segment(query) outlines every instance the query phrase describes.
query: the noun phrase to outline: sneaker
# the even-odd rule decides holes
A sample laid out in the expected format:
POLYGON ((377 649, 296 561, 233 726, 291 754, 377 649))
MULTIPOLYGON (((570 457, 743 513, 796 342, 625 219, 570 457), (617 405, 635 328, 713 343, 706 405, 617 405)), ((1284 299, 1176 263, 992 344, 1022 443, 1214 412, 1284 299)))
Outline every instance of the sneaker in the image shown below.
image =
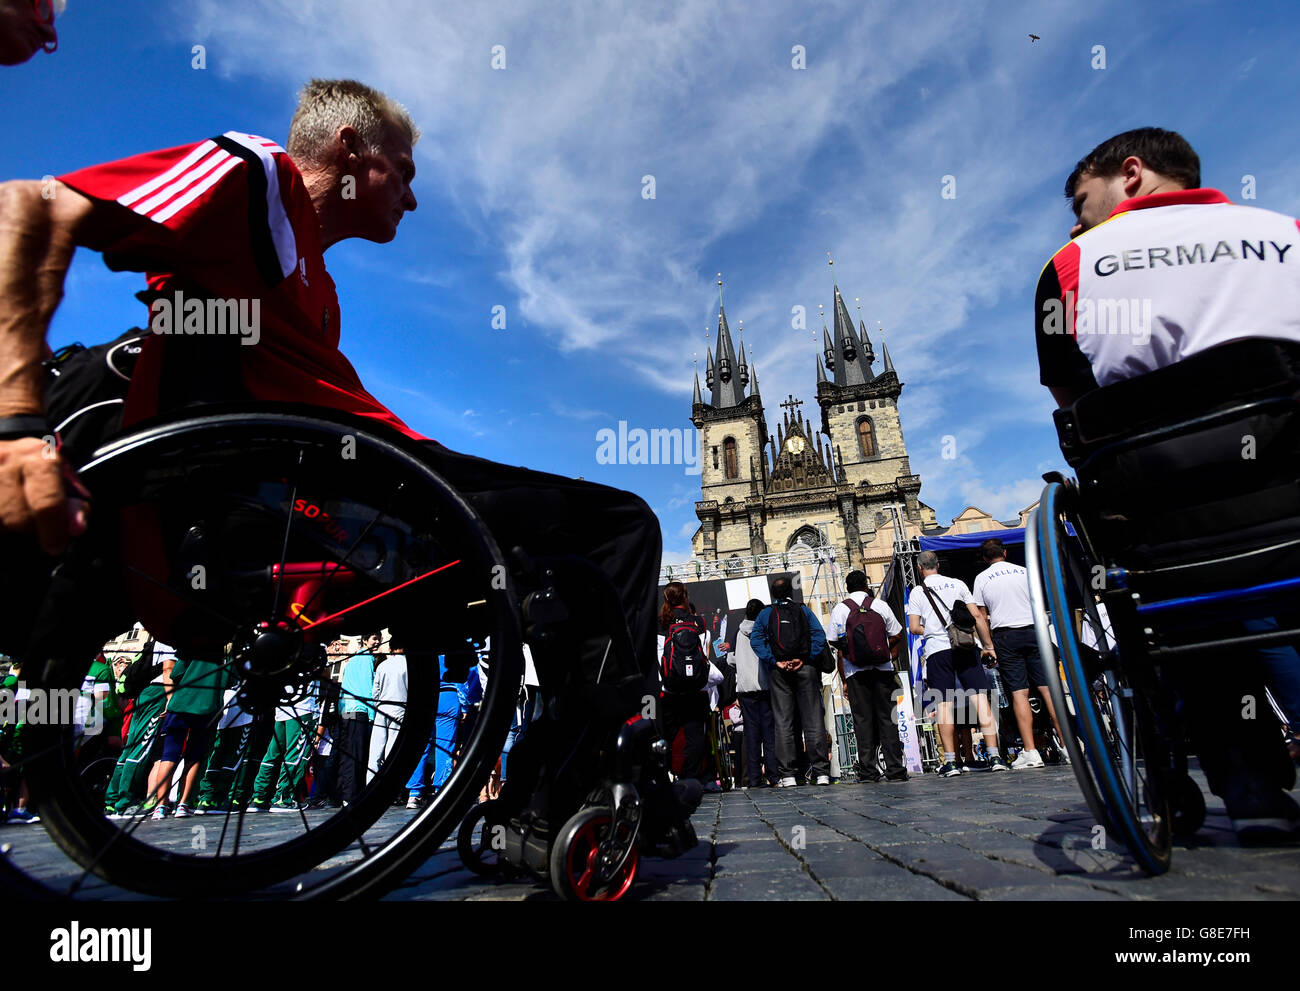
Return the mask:
POLYGON ((968 763, 963 761, 957 764, 959 772, 963 774, 968 773, 973 769, 968 763))
POLYGON ((168 807, 164 804, 156 804, 148 818, 155 821, 164 820, 169 816, 168 807))
POLYGON ((200 800, 193 810, 193 815, 200 816, 210 813, 217 814, 223 811, 216 803, 206 800, 200 800))
POLYGON ((195 809, 186 803, 179 803, 176 807, 173 816, 179 818, 189 817, 195 814, 195 809))
POLYGON ((1010 766, 1012 770, 1019 770, 1044 767, 1045 763, 1037 750, 1023 750, 1016 758, 1010 766))
POLYGON ((891 775, 887 775, 884 780, 891 783, 898 782, 905 782, 910 780, 910 774, 905 771, 896 776, 891 775))
POLYGON ((796 777, 790 776, 779 778, 777 787, 782 788, 796 787, 797 785, 796 777))
POLYGON ((955 777, 960 776, 961 770, 955 762, 947 762, 938 768, 937 772, 940 776, 947 777, 955 777))
POLYGON ((245 812, 249 814, 256 813, 263 813, 268 811, 270 807, 269 803, 258 803, 254 802, 249 804, 245 812))
POLYGON ((990 768, 989 761, 976 757, 962 766, 972 772, 987 772, 990 768))
POLYGON ((17 808, 10 811, 7 818, 8 824, 28 825, 40 822, 40 817, 29 810, 25 808, 17 808))
POLYGON ((426 804, 425 800, 418 796, 410 796, 407 801, 405 807, 408 810, 419 810, 424 808, 426 804))
POLYGON ((275 813, 294 812, 298 812, 305 809, 305 805, 295 802, 276 802, 270 806, 270 812, 275 813))
POLYGON ((723 791, 722 786, 716 781, 709 781, 703 785, 703 791, 706 793, 719 793, 723 791))
POLYGON ((814 783, 818 786, 829 786, 831 783, 831 778, 827 775, 818 775, 814 783))
POLYGON ((988 763, 990 772, 1009 771, 1011 767, 1000 754, 989 758, 988 763))

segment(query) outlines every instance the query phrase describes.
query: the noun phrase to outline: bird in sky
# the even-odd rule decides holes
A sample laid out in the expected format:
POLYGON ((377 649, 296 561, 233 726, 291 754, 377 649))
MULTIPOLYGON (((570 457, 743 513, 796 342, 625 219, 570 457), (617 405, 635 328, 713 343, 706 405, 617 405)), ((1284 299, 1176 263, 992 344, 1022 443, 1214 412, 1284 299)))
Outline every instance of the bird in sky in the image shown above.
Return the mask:
POLYGON ((1030 32, 1029 36, 1031 39, 1031 43, 1035 42, 1041 38, 1037 35, 1030 32))

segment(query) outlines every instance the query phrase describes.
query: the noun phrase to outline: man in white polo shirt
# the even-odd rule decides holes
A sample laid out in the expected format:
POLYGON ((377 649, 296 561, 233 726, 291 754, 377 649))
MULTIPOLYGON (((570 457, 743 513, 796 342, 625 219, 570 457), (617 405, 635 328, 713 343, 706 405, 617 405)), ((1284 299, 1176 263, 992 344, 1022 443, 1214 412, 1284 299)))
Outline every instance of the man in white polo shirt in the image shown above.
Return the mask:
POLYGON ((972 602, 972 593, 960 579, 940 576, 937 553, 927 550, 918 555, 918 566, 923 580, 910 592, 906 607, 910 633, 923 637, 922 652, 925 663, 927 691, 940 692, 941 700, 938 705, 938 728, 944 752, 944 761, 938 771, 941 776, 954 777, 961 773, 956 763, 955 703, 958 696, 957 677, 961 677, 963 705, 973 702, 989 755, 989 771, 1009 771, 1009 766, 1001 755, 988 694, 990 686, 980 658, 993 653, 992 638, 981 610, 972 610, 979 639, 983 645, 983 651, 970 647, 953 647, 946 630, 955 601, 972 602))
POLYGON ((839 653, 842 677, 851 708, 858 749, 858 764, 856 771, 860 781, 879 782, 880 774, 876 760, 877 745, 883 748, 886 768, 885 777, 891 781, 905 781, 909 776, 903 762, 902 745, 897 726, 894 722, 895 692, 899 685, 891 658, 871 665, 855 665, 846 638, 846 631, 853 612, 868 609, 877 614, 883 623, 891 656, 897 656, 898 645, 903 638, 902 625, 884 600, 869 595, 867 575, 858 569, 846 575, 847 599, 834 607, 830 619, 830 640, 839 653))
POLYGON ((991 629, 994 651, 1004 688, 1010 694, 1024 749, 1011 765, 1014 770, 1043 767, 1044 763, 1034 744, 1033 715, 1029 702, 1030 685, 1037 687, 1061 739, 1061 731, 1046 683, 1044 661, 1039 653, 1034 629, 1027 570, 1006 560, 1005 548, 1000 538, 990 538, 981 545, 982 555, 988 567, 975 578, 972 603, 983 611, 991 629))

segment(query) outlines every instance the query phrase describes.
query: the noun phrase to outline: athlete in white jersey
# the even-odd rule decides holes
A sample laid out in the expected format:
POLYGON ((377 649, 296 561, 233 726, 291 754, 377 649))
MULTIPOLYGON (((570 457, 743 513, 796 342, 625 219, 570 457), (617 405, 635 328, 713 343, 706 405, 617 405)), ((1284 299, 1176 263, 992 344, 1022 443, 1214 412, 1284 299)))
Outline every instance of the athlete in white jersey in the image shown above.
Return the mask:
MULTIPOLYGON (((1154 372, 1231 341, 1255 339, 1300 343, 1300 223, 1288 215, 1234 204, 1220 191, 1201 187, 1199 156, 1180 135, 1154 127, 1120 133, 1097 147, 1079 162, 1065 185, 1078 219, 1070 243, 1058 250, 1040 274, 1035 303, 1035 332, 1042 381, 1063 408, 1095 389, 1154 372)), ((1300 806, 1285 792, 1295 783, 1295 768, 1271 720, 1242 718, 1240 698, 1262 694, 1266 681, 1276 693, 1300 682, 1300 655, 1292 650, 1244 650, 1189 658, 1168 676, 1180 695, 1194 747, 1212 790, 1222 798, 1243 843, 1300 836, 1300 806)))

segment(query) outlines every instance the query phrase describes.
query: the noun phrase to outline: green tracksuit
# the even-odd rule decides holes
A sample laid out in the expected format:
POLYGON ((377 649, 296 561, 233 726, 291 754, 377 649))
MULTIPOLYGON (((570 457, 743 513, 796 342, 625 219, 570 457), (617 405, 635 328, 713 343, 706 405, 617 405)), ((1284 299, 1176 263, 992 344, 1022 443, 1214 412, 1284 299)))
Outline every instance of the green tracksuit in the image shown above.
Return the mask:
POLYGON ((198 801, 202 806, 222 808, 228 801, 237 807, 247 804, 252 791, 254 777, 271 741, 267 726, 260 727, 253 721, 240 726, 234 726, 219 730, 200 787, 198 801))
POLYGON ((148 685, 140 692, 134 708, 127 742, 120 756, 106 791, 105 804, 120 813, 131 805, 143 802, 147 788, 148 773, 153 763, 154 752, 160 745, 158 729, 166 707, 165 685, 157 682, 148 685))
POLYGON ((305 776, 315 736, 316 717, 313 713, 279 720, 275 724, 272 739, 259 768, 253 788, 253 803, 261 806, 272 800, 271 791, 275 789, 274 801, 278 804, 292 804, 296 799, 296 793, 305 776))

